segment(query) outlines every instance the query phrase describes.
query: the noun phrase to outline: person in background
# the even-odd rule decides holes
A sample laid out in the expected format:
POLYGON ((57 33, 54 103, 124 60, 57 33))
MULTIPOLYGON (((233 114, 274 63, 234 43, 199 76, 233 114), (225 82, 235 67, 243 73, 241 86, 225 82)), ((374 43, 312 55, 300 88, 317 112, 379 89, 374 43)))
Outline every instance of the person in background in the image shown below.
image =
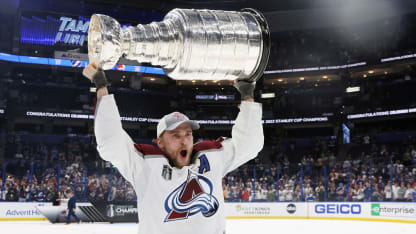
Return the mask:
POLYGON ((365 182, 364 193, 364 201, 367 202, 371 200, 372 192, 372 188, 371 190, 370 184, 369 182, 365 182))
POLYGON ((391 201, 392 199, 392 194, 391 183, 392 182, 388 181, 386 186, 384 188, 385 201, 391 201))
POLYGON ((383 199, 378 187, 376 186, 375 185, 374 190, 372 194, 372 201, 382 201, 383 199))
POLYGON ((411 187, 411 184, 409 183, 407 183, 407 189, 404 197, 405 199, 405 201, 410 201, 410 203, 413 199, 413 196, 415 192, 415 189, 411 187))
POLYGON ((69 224, 71 220, 71 216, 73 216, 77 222, 78 223, 80 223, 80 219, 76 216, 75 212, 76 206, 76 196, 75 196, 73 191, 70 191, 69 194, 70 200, 69 198, 68 205, 68 213, 67 217, 66 224, 69 224))
POLYGON ((405 186, 405 182, 401 182, 400 186, 397 193, 398 195, 397 200, 400 201, 405 201, 405 197, 406 191, 407 190, 405 186))

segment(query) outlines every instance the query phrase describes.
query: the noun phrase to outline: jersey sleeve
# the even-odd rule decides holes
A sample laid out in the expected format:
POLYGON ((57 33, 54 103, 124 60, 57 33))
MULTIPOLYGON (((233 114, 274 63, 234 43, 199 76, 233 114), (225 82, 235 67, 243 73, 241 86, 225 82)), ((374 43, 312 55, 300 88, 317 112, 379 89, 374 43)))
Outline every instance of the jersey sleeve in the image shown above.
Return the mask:
POLYGON ((130 137, 122 128, 121 120, 117 106, 113 95, 106 95, 98 99, 95 114, 95 120, 94 127, 97 144, 97 149, 101 158, 112 163, 126 179, 134 185, 134 179, 138 177, 142 170, 144 162, 143 154, 135 149, 133 140, 130 137))
POLYGON ((221 142, 224 149, 224 168, 223 175, 224 175, 240 166, 246 162, 256 157, 263 147, 264 143, 264 137, 262 123, 262 106, 260 103, 243 101, 240 107, 240 111, 237 117, 234 125, 232 129, 232 137, 221 142))

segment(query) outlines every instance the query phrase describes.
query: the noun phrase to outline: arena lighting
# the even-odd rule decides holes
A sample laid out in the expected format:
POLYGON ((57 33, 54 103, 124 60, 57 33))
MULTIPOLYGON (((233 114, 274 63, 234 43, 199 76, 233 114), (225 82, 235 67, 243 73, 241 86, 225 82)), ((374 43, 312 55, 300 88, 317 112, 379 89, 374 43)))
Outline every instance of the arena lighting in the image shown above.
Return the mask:
POLYGON ((0 109, 0 114, 4 114, 5 112, 5 110, 4 109, 0 109))
POLYGON ((336 70, 342 69, 355 67, 368 65, 367 64, 366 62, 358 62, 360 63, 348 64, 336 66, 332 66, 316 67, 302 68, 294 69, 274 70, 269 71, 265 71, 264 74, 268 74, 287 73, 301 72, 316 71, 336 70))
MULTIPOLYGON (((72 67, 82 68, 87 66, 89 63, 88 61, 78 60, 63 59, 47 58, 40 57, 22 56, 3 53, 0 53, 0 60, 12 62, 23 63, 38 64, 55 66, 72 67)), ((150 74, 154 74, 165 75, 165 74, 161 68, 142 66, 125 65, 121 64, 116 64, 112 69, 112 70, 128 72, 137 72, 150 74)))
POLYGON ((360 87, 358 86, 354 87, 347 87, 346 89, 346 93, 350 93, 359 92, 360 91, 360 87))
POLYGON ((261 96, 261 98, 266 99, 271 98, 275 98, 275 93, 262 93, 261 96))
POLYGON ((371 118, 383 116, 391 116, 396 115, 407 114, 416 113, 416 108, 411 108, 407 109, 402 109, 387 111, 373 112, 356 114, 348 115, 347 118, 350 119, 354 119, 371 118))
MULTIPOLYGON (((93 120, 95 115, 91 114, 77 114, 73 113, 51 112, 47 112, 27 111, 25 116, 34 117, 59 118, 68 119, 80 119, 93 120)), ((277 119, 272 119, 262 120, 262 124, 279 124, 304 123, 323 122, 327 122, 329 117, 303 117, 301 118, 277 119)), ((143 117, 121 116, 122 121, 130 122, 153 123, 158 123, 160 119, 151 118, 143 117)), ((206 125, 231 125, 235 123, 235 120, 196 120, 199 124, 206 125)))
POLYGON ((381 59, 381 61, 382 63, 387 62, 401 60, 407 59, 414 58, 416 57, 416 54, 409 54, 411 55, 406 55, 394 57, 387 58, 381 59))

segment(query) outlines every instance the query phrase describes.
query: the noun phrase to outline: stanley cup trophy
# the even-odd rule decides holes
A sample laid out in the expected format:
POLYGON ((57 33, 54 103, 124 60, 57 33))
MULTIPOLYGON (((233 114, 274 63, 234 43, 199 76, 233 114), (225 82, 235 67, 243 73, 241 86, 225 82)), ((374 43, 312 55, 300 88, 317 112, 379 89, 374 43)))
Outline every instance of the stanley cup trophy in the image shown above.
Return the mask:
POLYGON ((155 66, 160 66, 170 78, 177 80, 236 80, 257 81, 263 74, 267 64, 271 46, 269 29, 264 16, 254 9, 244 9, 239 12, 212 10, 174 9, 165 16, 163 21, 142 25, 132 26, 122 29, 117 21, 109 16, 94 14, 91 18, 88 35, 88 50, 89 60, 105 70, 113 67, 122 56, 127 59, 136 60, 140 63, 150 63, 155 66))

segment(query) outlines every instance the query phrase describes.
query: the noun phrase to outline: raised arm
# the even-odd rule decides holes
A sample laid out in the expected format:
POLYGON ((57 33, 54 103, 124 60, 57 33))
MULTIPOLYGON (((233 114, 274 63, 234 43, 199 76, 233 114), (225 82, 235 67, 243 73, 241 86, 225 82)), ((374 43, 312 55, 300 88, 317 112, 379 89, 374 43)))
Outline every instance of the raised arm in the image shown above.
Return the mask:
POLYGON ((107 86, 109 84, 106 78, 105 74, 103 70, 99 70, 95 64, 93 62, 83 69, 83 75, 96 85, 97 91, 97 99, 109 94, 107 86))
POLYGON ((234 125, 232 129, 232 138, 224 140, 222 143, 225 151, 224 168, 224 175, 240 166, 246 162, 256 157, 263 147, 264 141, 262 122, 262 106, 260 103, 254 102, 253 94, 254 88, 254 83, 250 83, 243 81, 239 81, 234 85, 241 94, 242 100, 243 100, 240 106, 240 111, 237 117, 234 125))
POLYGON ((116 166, 122 175, 134 185, 134 179, 137 178, 142 169, 143 163, 143 155, 135 149, 133 141, 123 129, 122 127, 120 115, 113 95, 108 93, 107 86, 109 86, 104 73, 102 70, 98 70, 92 63, 84 69, 83 74, 86 77, 96 84, 97 90, 97 102, 96 106, 94 127, 97 144, 97 149, 100 155, 104 160, 109 161, 116 166))

